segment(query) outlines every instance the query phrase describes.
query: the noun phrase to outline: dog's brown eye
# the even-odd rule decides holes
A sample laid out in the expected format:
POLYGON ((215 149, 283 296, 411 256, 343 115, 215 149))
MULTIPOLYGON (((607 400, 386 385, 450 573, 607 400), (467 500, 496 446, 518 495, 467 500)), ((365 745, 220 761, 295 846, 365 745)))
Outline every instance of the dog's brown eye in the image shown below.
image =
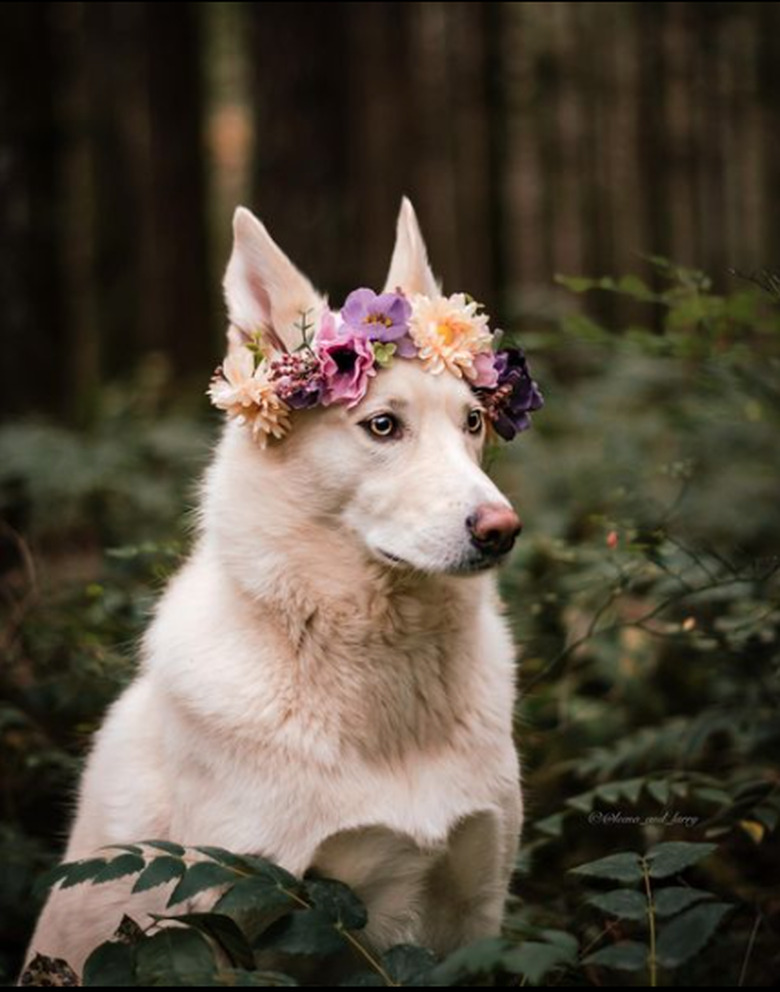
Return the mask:
POLYGON ((483 425, 483 418, 482 413, 479 409, 472 409, 469 413, 467 421, 467 428, 470 433, 477 434, 481 432, 483 425))
POLYGON ((389 439, 400 435, 400 423, 395 417, 389 414, 379 414, 364 422, 363 426, 367 429, 369 433, 375 437, 383 439, 389 439))

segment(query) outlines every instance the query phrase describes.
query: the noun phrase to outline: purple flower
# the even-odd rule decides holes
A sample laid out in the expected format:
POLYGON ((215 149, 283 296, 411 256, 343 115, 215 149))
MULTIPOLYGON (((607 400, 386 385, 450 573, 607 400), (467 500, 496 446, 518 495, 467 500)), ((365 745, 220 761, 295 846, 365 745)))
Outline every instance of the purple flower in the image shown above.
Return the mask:
POLYGON ((481 391, 486 412, 493 424, 497 433, 506 440, 511 441, 518 432, 525 430, 531 426, 530 412, 542 408, 544 401, 536 383, 530 376, 523 350, 518 348, 508 348, 496 353, 493 364, 499 378, 494 389, 485 389, 481 391))
POLYGON ((324 315, 314 345, 320 364, 323 381, 322 404, 326 406, 338 402, 346 402, 348 407, 353 407, 363 398, 368 386, 368 379, 376 373, 373 351, 368 337, 345 324, 337 326, 335 316, 328 311, 324 315))
POLYGON ((385 293, 378 295, 368 288, 360 288, 349 294, 341 311, 342 321, 353 329, 366 335, 369 340, 378 340, 382 342, 397 341, 408 333, 408 324, 411 313, 411 303, 400 293, 385 293))
POLYGON ((413 358, 417 356, 418 348, 416 344, 408 333, 392 342, 396 345, 395 355, 404 358, 413 358))

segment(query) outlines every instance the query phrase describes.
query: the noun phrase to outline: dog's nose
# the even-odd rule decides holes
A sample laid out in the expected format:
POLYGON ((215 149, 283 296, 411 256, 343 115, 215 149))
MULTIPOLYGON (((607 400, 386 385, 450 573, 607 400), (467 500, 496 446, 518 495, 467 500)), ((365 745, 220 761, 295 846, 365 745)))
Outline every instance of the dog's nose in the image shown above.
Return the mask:
POLYGON ((471 535, 472 544, 482 552, 497 557, 507 553, 512 547, 522 528, 521 522, 513 509, 503 504, 487 503, 478 506, 474 512, 467 517, 466 525, 471 535))

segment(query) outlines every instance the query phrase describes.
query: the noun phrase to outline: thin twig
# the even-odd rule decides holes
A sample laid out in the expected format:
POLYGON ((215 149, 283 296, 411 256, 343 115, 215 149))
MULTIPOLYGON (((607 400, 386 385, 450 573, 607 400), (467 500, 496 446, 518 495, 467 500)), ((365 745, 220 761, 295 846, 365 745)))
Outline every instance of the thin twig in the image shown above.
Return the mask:
POLYGON ((760 912, 757 912, 755 920, 751 931, 742 965, 738 982, 738 987, 743 987, 744 985, 749 960, 754 946, 757 933, 761 918, 760 912))
POLYGON ((650 975, 650 987, 657 987, 657 982, 656 937, 655 914, 654 904, 650 882, 649 869, 646 859, 642 858, 642 866, 648 909, 647 908, 650 941, 649 954, 648 958, 650 975))
POLYGON ((755 580, 749 577, 734 576, 723 580, 716 580, 693 589, 689 592, 684 591, 674 596, 667 597, 650 610, 636 619, 619 621, 596 630, 596 624, 605 611, 618 596, 613 592, 603 604, 599 607, 589 625, 588 631, 565 647, 539 672, 525 684, 526 691, 532 687, 547 675, 578 648, 594 637, 632 627, 640 627, 667 609, 691 596, 739 583, 747 583, 755 580))

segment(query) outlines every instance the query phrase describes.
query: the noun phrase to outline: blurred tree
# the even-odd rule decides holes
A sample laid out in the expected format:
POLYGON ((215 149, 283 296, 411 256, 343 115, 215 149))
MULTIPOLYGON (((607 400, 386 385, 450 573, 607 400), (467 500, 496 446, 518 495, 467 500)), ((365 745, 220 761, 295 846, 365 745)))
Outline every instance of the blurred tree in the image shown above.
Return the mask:
POLYGON ((203 126, 204 100, 202 62, 201 14, 198 3, 144 3, 146 48, 148 59, 149 142, 148 195, 150 200, 149 221, 145 234, 144 260, 150 292, 146 331, 152 344, 169 354, 177 372, 200 376, 213 364, 214 352, 210 338, 211 292, 207 260, 205 219, 207 202, 203 126))
MULTIPOLYGON (((255 209, 287 251, 336 304, 357 282, 379 286, 387 270, 399 197, 408 193, 417 205, 435 269, 448 291, 462 286, 487 303, 496 322, 536 326, 556 313, 555 273, 625 271, 640 254, 655 253, 707 270, 721 287, 731 266, 747 271, 776 264, 780 248, 780 210, 775 192, 780 160, 779 4, 739 3, 542 3, 196 4, 0 4, 0 221, 0 319, 6 344, 0 362, 0 407, 9 413, 45 409, 89 421, 101 382, 129 372, 151 351, 164 356, 181 386, 190 372, 202 378, 217 358, 223 317, 218 288, 228 248, 229 218, 239 196, 255 209)), ((587 306, 608 322, 634 319, 634 301, 604 295, 587 306)))
POLYGON ((37 406, 54 409, 64 402, 66 384, 52 356, 62 357, 67 341, 62 309, 63 285, 58 249, 60 188, 57 165, 65 137, 56 120, 55 92, 62 78, 62 53, 57 45, 50 9, 53 5, 10 3, 4 8, 0 33, 0 253, 0 325, 3 331, 0 352, 0 408, 11 411, 37 406))
POLYGON ((0 192, 3 226, 1 283, 4 340, 0 403, 9 412, 43 407, 88 421, 103 378, 132 371, 143 354, 154 348, 167 354, 179 373, 202 372, 214 362, 212 294, 207 262, 206 212, 208 201, 202 131, 203 115, 200 15, 196 4, 29 4, 13 4, 3 13, 1 87, 0 192))

